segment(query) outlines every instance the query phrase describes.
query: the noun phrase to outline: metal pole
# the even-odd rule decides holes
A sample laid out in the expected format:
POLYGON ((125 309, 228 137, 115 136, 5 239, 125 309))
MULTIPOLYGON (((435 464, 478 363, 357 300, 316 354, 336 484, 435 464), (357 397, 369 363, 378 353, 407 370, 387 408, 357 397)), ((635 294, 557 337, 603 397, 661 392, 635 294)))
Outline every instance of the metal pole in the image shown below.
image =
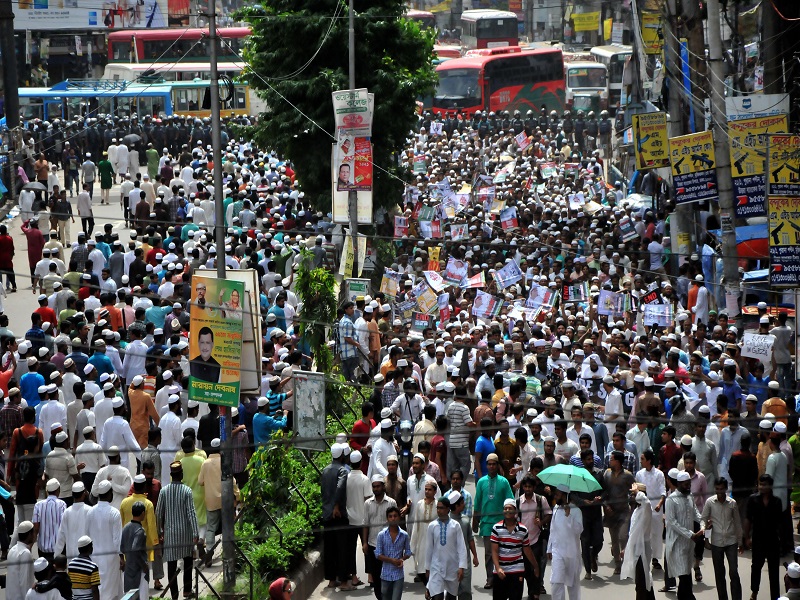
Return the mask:
MULTIPOLYGON (((17 62, 14 31, 14 17, 11 0, 0 0, 0 51, 3 61, 3 77, 6 124, 7 128, 12 131, 19 126, 19 101, 18 90, 19 86, 17 70, 17 62)), ((11 143, 9 139, 9 146, 11 149, 11 143)))
MULTIPOLYGON (((739 275, 737 258, 735 201, 732 186, 732 182, 724 91, 725 65, 722 57, 720 20, 720 7, 719 0, 708 0, 707 5, 708 14, 709 64, 713 75, 710 79, 711 87, 711 105, 712 123, 711 128, 714 138, 721 229, 722 234, 723 272, 726 291, 739 294, 739 275)), ((769 179, 767 170, 765 177, 769 179)))
MULTIPOLYGON (((215 210, 215 242, 217 249, 217 275, 219 279, 226 279, 225 252, 225 231, 223 202, 224 194, 222 167, 222 151, 219 82, 218 77, 218 62, 219 40, 216 29, 216 0, 209 0, 209 20, 208 24, 210 47, 210 90, 212 133, 212 146, 215 210)), ((233 485, 233 465, 232 428, 230 412, 226 407, 220 407, 221 473, 222 508, 221 513, 222 541, 223 588, 225 596, 233 594, 236 580, 235 561, 235 501, 233 485)))
MULTIPOLYGON (((348 200, 349 222, 352 241, 351 243, 353 255, 353 268, 350 277, 358 277, 358 192, 351 189, 348 193, 348 200)), ((351 95, 353 94, 356 87, 355 72, 355 43, 354 20, 354 4, 353 0, 349 0, 349 26, 348 33, 349 55, 349 83, 351 95)), ((347 259, 346 255, 343 259, 347 259)))

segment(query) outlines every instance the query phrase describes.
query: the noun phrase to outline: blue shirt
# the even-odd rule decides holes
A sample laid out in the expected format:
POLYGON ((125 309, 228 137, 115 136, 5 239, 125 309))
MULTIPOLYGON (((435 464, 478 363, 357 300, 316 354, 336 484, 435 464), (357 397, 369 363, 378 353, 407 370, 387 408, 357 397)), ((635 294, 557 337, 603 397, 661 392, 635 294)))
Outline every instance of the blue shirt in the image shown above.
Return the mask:
POLYGON ((45 385, 45 381, 43 376, 37 372, 27 372, 20 379, 20 389, 22 397, 26 400, 28 406, 35 408, 40 401, 38 391, 38 387, 45 385))
POLYGON ((265 397, 269 400, 269 413, 274 415, 282 406, 282 404, 287 398, 287 394, 283 393, 275 392, 270 389, 267 393, 265 397))
POLYGON ((286 331, 286 326, 285 313, 284 309, 276 305, 274 305, 269 309, 268 314, 274 314, 276 317, 276 327, 286 331))
MULTIPOLYGON (((388 526, 377 535, 375 554, 376 558, 381 555, 395 559, 403 558, 411 556, 410 539, 407 533, 402 528, 398 528, 397 538, 393 541, 388 526)), ((398 567, 388 562, 382 562, 381 580, 390 581, 396 581, 404 579, 404 571, 403 567, 398 567)))
POLYGON ((723 387, 722 396, 726 397, 727 409, 735 409, 738 402, 742 399, 743 393, 741 388, 736 381, 731 381, 729 382, 723 382, 723 387))
POLYGON ((145 321, 154 323, 155 328, 163 329, 164 327, 166 316, 173 310, 171 305, 166 306, 153 306, 145 310, 145 321))
POLYGON ((93 365, 96 369, 98 374, 98 379, 103 373, 107 373, 110 375, 115 373, 113 365, 110 359, 104 354, 96 352, 89 358, 88 363, 93 365))
MULTIPOLYGON (((481 474, 486 474, 488 470, 486 460, 488 455, 495 452, 495 446, 493 440, 485 436, 482 435, 477 438, 475 449, 475 453, 481 452, 480 467, 481 465, 481 474)), ((475 473, 477 478, 477 467, 475 473)))
POLYGON ((260 412, 254 415, 252 424, 253 430, 254 441, 256 445, 262 445, 268 442, 273 432, 286 427, 287 419, 284 417, 277 419, 260 412))
POLYGON ((763 403, 769 398, 769 392, 768 385, 770 378, 766 376, 760 379, 757 378, 751 374, 748 374, 747 379, 748 393, 755 395, 758 400, 757 403, 757 412, 760 414, 763 403))

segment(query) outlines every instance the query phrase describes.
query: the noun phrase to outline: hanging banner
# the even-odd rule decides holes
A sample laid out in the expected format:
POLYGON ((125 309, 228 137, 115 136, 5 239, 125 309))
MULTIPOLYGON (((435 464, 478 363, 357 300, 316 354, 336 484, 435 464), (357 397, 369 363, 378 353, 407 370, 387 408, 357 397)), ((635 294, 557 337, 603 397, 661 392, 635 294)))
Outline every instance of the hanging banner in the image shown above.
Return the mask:
POLYGON ((768 218, 770 267, 769 271, 770 285, 785 287, 800 287, 800 197, 783 197, 771 195, 768 200, 768 218))
POLYGON ((661 55, 663 48, 663 36, 658 35, 661 33, 661 15, 657 12, 642 11, 641 16, 641 31, 645 54, 650 55, 661 55))
POLYGON ((515 260, 512 260, 506 265, 492 274, 499 289, 504 289, 514 284, 523 278, 523 274, 519 266, 515 260))
POLYGON ((779 115, 785 115, 789 113, 791 108, 789 94, 752 94, 741 96, 728 96, 725 98, 726 106, 726 115, 728 121, 768 117, 779 115))
POLYGON ((746 218, 766 215, 765 192, 766 133, 787 133, 787 115, 777 115, 750 119, 742 119, 728 122, 731 166, 734 193, 736 200, 736 218, 746 218))
POLYGON ((614 22, 612 26, 611 39, 611 43, 621 45, 623 44, 623 40, 625 25, 621 22, 614 22))
POLYGON ((480 318, 491 318, 500 314, 503 304, 501 300, 485 292, 479 290, 473 303, 472 307, 471 314, 480 318))
POLYGON ((603 39, 607 42, 611 40, 613 27, 613 18, 608 18, 603 21, 603 39))
POLYGON ((765 174, 769 177, 769 191, 771 196, 800 196, 800 136, 796 135, 781 134, 769 136, 769 173, 765 174))
POLYGON ((670 138, 670 159, 673 171, 673 178, 676 203, 683 204, 707 200, 718 197, 713 136, 711 130, 699 133, 670 138))
POLYGON ((643 170, 670 166, 669 149, 669 143, 667 129, 666 113, 662 112, 649 113, 632 115, 633 142, 637 169, 643 170))
POLYGON ((336 171, 336 191, 372 191, 373 178, 372 167, 372 146, 369 138, 363 137, 353 137, 342 133, 335 147, 334 158, 334 164, 336 171))
POLYGON ((190 358, 189 399, 232 407, 239 405, 243 333, 243 306, 242 302, 245 292, 243 282, 227 279, 207 278, 196 274, 192 278, 192 293, 190 307, 190 325, 189 354, 190 358))
POLYGON ((580 13, 574 13, 572 16, 572 20, 575 32, 590 31, 599 31, 601 13, 597 10, 596 12, 580 13))
MULTIPOLYGON (((337 181, 339 176, 339 172, 337 160, 338 144, 332 144, 331 157, 331 179, 332 201, 332 214, 334 223, 348 224, 350 218, 349 191, 338 191, 337 186, 337 181)), ((373 207, 373 195, 371 191, 358 191, 357 212, 357 218, 358 224, 374 224, 373 207)))
POLYGON ((332 92, 333 105, 337 138, 339 140, 339 132, 344 132, 348 135, 355 137, 370 137, 371 134, 374 104, 366 88, 351 90, 340 90, 332 92))

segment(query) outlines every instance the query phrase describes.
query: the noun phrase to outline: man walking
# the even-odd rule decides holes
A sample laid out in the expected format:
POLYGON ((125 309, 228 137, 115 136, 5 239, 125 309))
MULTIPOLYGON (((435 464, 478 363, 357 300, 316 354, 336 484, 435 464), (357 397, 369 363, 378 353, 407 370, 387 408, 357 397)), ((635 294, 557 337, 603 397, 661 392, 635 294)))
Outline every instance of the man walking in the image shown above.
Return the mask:
POLYGON ((386 521, 386 513, 389 508, 397 506, 395 500, 386 495, 385 477, 377 474, 372 476, 371 481, 373 496, 367 499, 364 504, 364 525, 362 533, 362 549, 365 555, 365 567, 372 581, 374 594, 377 600, 383 600, 382 587, 380 583, 382 568, 382 562, 377 558, 376 549, 378 535, 382 530, 386 521))
POLYGON ((98 486, 98 494, 99 502, 93 507, 89 516, 87 534, 93 540, 93 548, 92 561, 97 564, 100 575, 100 598, 114 600, 122 596, 122 585, 121 570, 124 562, 120 554, 120 546, 122 527, 120 512, 111 504, 114 494, 111 482, 103 479, 98 486))
POLYGON ((646 485, 637 482, 631 489, 631 503, 633 507, 630 522, 630 527, 621 570, 621 579, 633 578, 635 582, 636 600, 654 600, 650 561, 652 557, 650 544, 653 521, 651 516, 652 508, 646 493, 646 485))
POLYGON ((701 528, 711 531, 710 541, 712 558, 715 574, 715 581, 719 600, 728 600, 725 561, 727 559, 730 572, 731 600, 742 600, 742 588, 738 572, 738 556, 737 551, 741 549, 742 529, 740 516, 736 501, 727 495, 728 489, 728 481, 723 478, 718 478, 714 485, 716 495, 708 499, 702 511, 701 528))
POLYGON ((487 473, 477 482, 474 502, 473 525, 473 531, 480 534, 484 541, 484 555, 487 578, 483 589, 492 589, 494 578, 491 537, 493 528, 503 511, 504 502, 509 499, 513 499, 513 493, 510 485, 505 477, 499 476, 499 459, 497 454, 491 453, 486 457, 487 473))
POLYGON ((181 463, 176 461, 170 464, 171 483, 162 488, 156 507, 156 513, 161 545, 163 549, 163 557, 167 562, 168 570, 167 574, 172 600, 178 600, 178 585, 177 578, 178 560, 182 561, 184 595, 192 590, 192 557, 194 548, 199 538, 199 528, 191 489, 183 483, 183 469, 181 463))
POLYGON ((666 483, 664 473, 654 466, 655 453, 651 449, 643 452, 640 459, 642 467, 636 474, 635 479, 637 483, 642 483, 645 487, 647 496, 652 509, 650 514, 653 521, 650 529, 651 533, 650 541, 653 569, 658 570, 663 569, 658 560, 663 550, 664 514, 663 508, 666 498, 666 483))
POLYGON ((459 585, 468 566, 468 556, 466 546, 459 521, 450 518, 451 502, 446 495, 437 500, 436 510, 438 518, 427 526, 426 580, 428 592, 432 600, 444 600, 445 592, 449 598, 457 595, 459 585))
POLYGON ((401 517, 400 511, 395 505, 386 509, 386 518, 389 524, 377 535, 375 555, 382 565, 380 581, 376 581, 373 585, 380 585, 382 589, 382 596, 391 600, 400 600, 402 596, 402 591, 404 580, 404 562, 412 556, 410 545, 410 536, 399 526, 401 517))
POLYGON ((580 594, 581 548, 580 539, 583 528, 582 513, 569 504, 569 488, 564 485, 559 485, 554 494, 554 504, 551 530, 558 533, 550 536, 547 551, 547 557, 551 564, 551 573, 550 580, 552 587, 552 600, 564 600, 568 590, 570 600, 580 600, 580 594))
POLYGON ((139 600, 149 600, 149 571, 148 566, 147 535, 142 524, 146 510, 145 504, 137 500, 131 508, 131 519, 122 530, 120 553, 124 555, 124 568, 123 583, 125 592, 139 589, 139 600))
POLYGON ((701 518, 696 506, 691 497, 691 478, 688 472, 682 471, 677 474, 677 488, 667 498, 665 505, 666 535, 666 561, 668 565, 670 576, 678 578, 678 600, 694 600, 691 575, 694 556, 694 541, 701 538, 705 533, 701 530, 694 533, 694 523, 699 522, 701 518))
POLYGON ((622 468, 624 457, 623 452, 614 450, 610 453, 609 466, 603 477, 603 498, 605 514, 605 524, 609 529, 611 540, 611 549, 615 562, 614 575, 620 574, 622 562, 622 553, 626 546, 629 527, 630 512, 629 507, 629 496, 631 488, 634 483, 634 477, 630 472, 622 468))
POLYGON ((322 500, 323 538, 323 556, 326 578, 329 582, 329 587, 347 591, 354 589, 350 582, 352 573, 346 573, 348 561, 344 549, 347 535, 345 531, 348 525, 347 514, 347 485, 348 471, 343 462, 345 444, 334 444, 331 450, 332 463, 327 466, 323 470, 320 481, 322 500))
POLYGON ((525 564, 523 556, 531 563, 535 577, 539 576, 539 568, 530 546, 527 527, 518 522, 517 517, 518 512, 515 500, 510 498, 503 501, 503 520, 493 525, 490 539, 491 543, 491 551, 495 577, 494 581, 493 600, 519 600, 522 596, 524 585, 525 564))
POLYGON ((761 573, 765 560, 767 563, 770 588, 770 597, 780 597, 779 576, 779 561, 780 557, 782 508, 781 502, 773 493, 774 480, 770 475, 764 474, 759 477, 758 484, 758 492, 748 498, 743 527, 744 539, 744 547, 752 549, 751 582, 751 599, 755 600, 759 592, 761 577, 761 573))

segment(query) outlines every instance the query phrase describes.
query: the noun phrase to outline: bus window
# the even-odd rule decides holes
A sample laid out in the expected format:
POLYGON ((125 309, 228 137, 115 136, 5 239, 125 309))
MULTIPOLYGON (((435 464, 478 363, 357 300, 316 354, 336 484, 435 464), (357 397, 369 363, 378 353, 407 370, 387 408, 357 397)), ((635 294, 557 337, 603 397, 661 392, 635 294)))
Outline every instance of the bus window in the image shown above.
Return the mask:
POLYGON ((57 118, 64 118, 63 110, 63 106, 61 100, 49 99, 45 101, 46 110, 45 111, 45 117, 50 120, 57 118))
POLYGON ((23 120, 28 121, 38 118, 43 120, 46 119, 44 112, 44 104, 42 98, 19 98, 20 108, 23 120))
POLYGON ((238 110, 247 111, 247 89, 244 87, 240 87, 236 86, 231 108, 238 110))
POLYGON ((131 56, 131 44, 126 42, 114 42, 113 47, 113 59, 116 61, 125 61, 130 62, 131 56))
POLYGON ((436 98, 444 100, 471 100, 467 105, 471 105, 477 102, 479 103, 481 98, 481 92, 479 82, 479 69, 452 69, 439 72, 439 81, 436 93, 436 98))
POLYGON ((568 68, 567 86, 571 88, 606 88, 605 69, 599 68, 568 68))
POLYGON ((609 79, 611 83, 622 83, 623 79, 623 74, 625 62, 629 55, 624 55, 618 56, 612 58, 608 66, 609 74, 609 79))
POLYGON ((485 19, 477 21, 477 39, 496 38, 515 38, 518 34, 518 24, 516 19, 507 18, 505 19, 485 19))
POLYGON ((120 117, 131 117, 131 104, 132 98, 123 96, 116 99, 117 104, 117 108, 114 114, 120 117))

